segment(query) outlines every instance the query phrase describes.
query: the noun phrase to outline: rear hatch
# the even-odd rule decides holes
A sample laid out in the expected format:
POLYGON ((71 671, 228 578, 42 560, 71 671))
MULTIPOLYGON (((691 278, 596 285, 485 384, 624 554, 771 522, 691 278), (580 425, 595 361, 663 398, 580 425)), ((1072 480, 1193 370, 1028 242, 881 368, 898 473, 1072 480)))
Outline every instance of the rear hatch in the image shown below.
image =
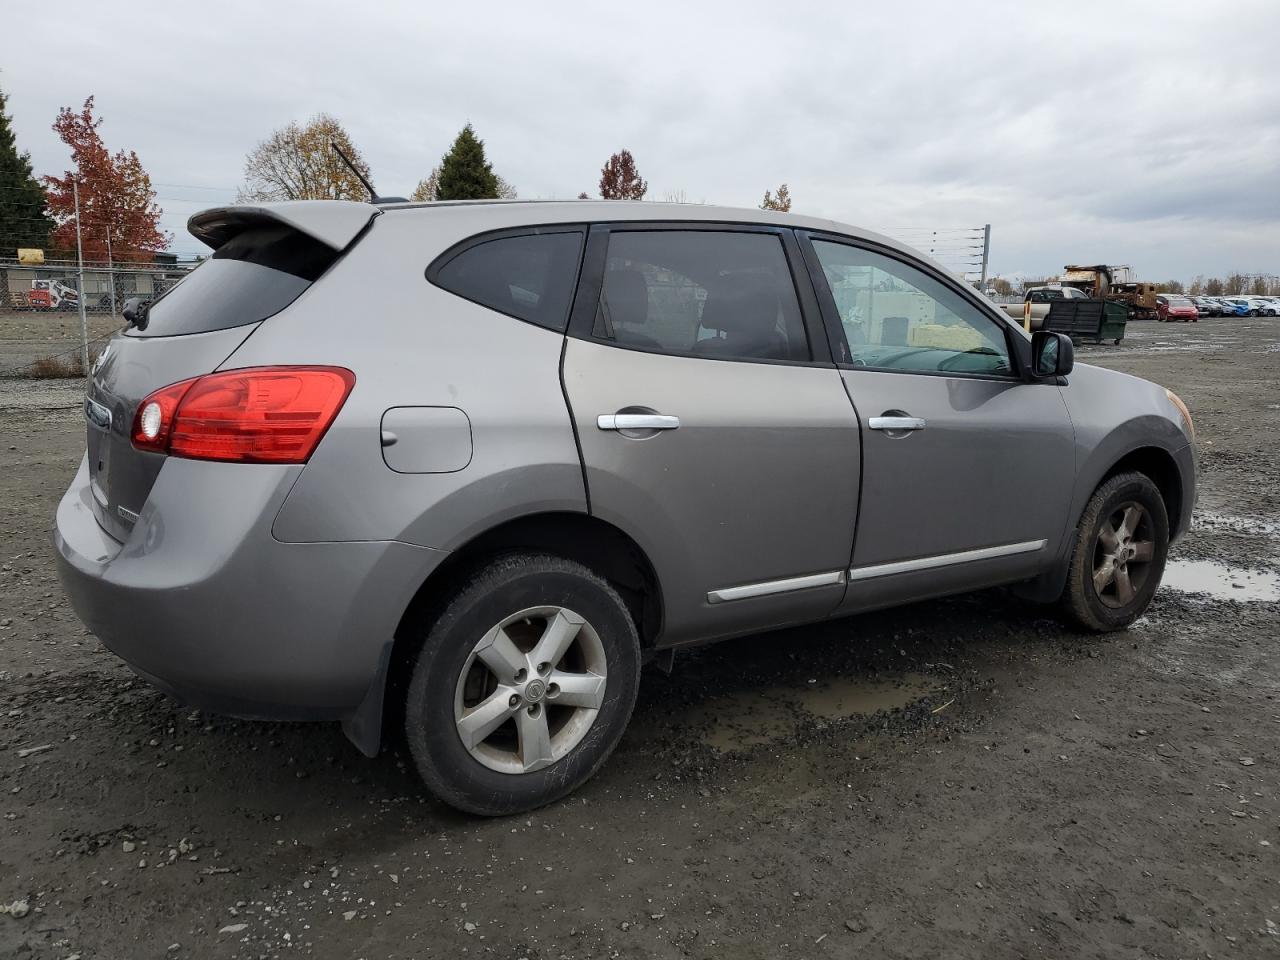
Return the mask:
POLYGON ((129 326, 112 337, 92 372, 85 400, 88 460, 95 513, 100 524, 114 539, 125 540, 143 507, 166 456, 134 449, 131 439, 134 417, 143 399, 163 386, 216 371, 259 325, 294 302, 331 267, 355 241, 378 210, 370 205, 332 201, 271 204, 259 207, 220 208, 196 215, 189 223, 190 232, 213 248, 213 255, 147 308, 143 326, 129 326))

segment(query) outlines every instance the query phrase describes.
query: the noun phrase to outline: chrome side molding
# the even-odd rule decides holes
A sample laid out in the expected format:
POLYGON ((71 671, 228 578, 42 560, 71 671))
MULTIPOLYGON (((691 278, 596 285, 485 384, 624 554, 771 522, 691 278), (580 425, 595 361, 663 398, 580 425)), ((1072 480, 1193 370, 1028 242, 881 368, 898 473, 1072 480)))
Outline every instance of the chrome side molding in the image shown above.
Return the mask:
POLYGON ((849 568, 847 579, 851 582, 972 562, 1034 552, 1044 549, 1047 544, 1047 539, 989 547, 973 550, 868 566, 849 568))
POLYGON ((828 572, 724 588, 708 592, 707 601, 712 604, 766 596, 825 586, 842 585, 845 581, 845 570, 838 570, 828 572))

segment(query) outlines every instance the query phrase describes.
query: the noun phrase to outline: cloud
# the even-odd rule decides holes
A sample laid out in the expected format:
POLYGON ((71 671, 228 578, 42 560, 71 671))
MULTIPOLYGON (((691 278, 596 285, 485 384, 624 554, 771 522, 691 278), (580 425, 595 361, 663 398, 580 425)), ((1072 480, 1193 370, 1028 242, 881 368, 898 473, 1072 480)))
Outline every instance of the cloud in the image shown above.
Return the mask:
POLYGON ((136 149, 154 178, 180 251, 196 250, 182 223, 199 207, 233 199, 246 151, 276 127, 323 110, 341 118, 371 164, 380 190, 406 193, 430 170, 467 119, 485 140, 496 169, 527 197, 570 197, 595 187, 603 160, 622 145, 632 149, 655 197, 679 188, 691 199, 750 207, 779 182, 789 182, 798 210, 916 237, 921 230, 993 224, 993 269, 1048 274, 1070 261, 1113 258, 1156 278, 1235 269, 1280 271, 1280 76, 1272 38, 1280 34, 1280 5, 1259 0, 1198 4, 1074 2, 1070 7, 1006 2, 970 7, 903 0, 892 5, 739 2, 673 3, 656 0, 640 8, 588 4, 467 6, 221 3, 212 7, 135 3, 127 17, 109 5, 68 2, 55 65, 42 45, 7 36, 0 84, 8 94, 19 138, 41 172, 60 172, 69 161, 49 128, 57 109, 96 93, 108 144, 136 149))

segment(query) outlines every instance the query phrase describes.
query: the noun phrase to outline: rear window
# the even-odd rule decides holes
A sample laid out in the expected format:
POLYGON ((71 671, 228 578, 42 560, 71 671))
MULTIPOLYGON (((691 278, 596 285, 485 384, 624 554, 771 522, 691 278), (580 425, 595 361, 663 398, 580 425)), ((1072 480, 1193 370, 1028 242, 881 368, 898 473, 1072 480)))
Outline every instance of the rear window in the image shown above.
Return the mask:
POLYGON ((287 307, 339 257, 339 252, 317 240, 283 225, 246 230, 220 246, 212 256, 150 306, 144 330, 130 329, 127 333, 137 336, 173 336, 213 331, 259 322, 287 307))
POLYGON ((428 269, 426 278, 436 285, 456 295, 524 321, 562 332, 566 327, 581 253, 582 231, 576 229, 562 232, 540 232, 472 241, 459 252, 445 255, 428 269))

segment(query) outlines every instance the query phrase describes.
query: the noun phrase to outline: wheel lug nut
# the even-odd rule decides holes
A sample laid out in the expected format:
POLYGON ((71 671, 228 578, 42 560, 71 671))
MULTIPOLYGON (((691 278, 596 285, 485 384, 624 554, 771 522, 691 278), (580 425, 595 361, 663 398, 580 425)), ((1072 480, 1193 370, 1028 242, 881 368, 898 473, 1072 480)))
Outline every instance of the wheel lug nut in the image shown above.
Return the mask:
POLYGON ((550 669, 550 664, 547 662, 542 662, 537 665, 537 670, 539 674, 545 675, 550 669))
POLYGON ((518 706, 521 700, 520 695, 516 694, 512 694, 509 698, 509 706, 513 708, 518 706))
POLYGON ((546 693, 547 698, 555 698, 560 693, 560 689, 559 685, 555 683, 550 683, 547 688, 546 693))
POLYGON ((521 668, 516 671, 515 676, 515 681, 519 683, 524 681, 527 677, 527 671, 525 668, 521 668))

